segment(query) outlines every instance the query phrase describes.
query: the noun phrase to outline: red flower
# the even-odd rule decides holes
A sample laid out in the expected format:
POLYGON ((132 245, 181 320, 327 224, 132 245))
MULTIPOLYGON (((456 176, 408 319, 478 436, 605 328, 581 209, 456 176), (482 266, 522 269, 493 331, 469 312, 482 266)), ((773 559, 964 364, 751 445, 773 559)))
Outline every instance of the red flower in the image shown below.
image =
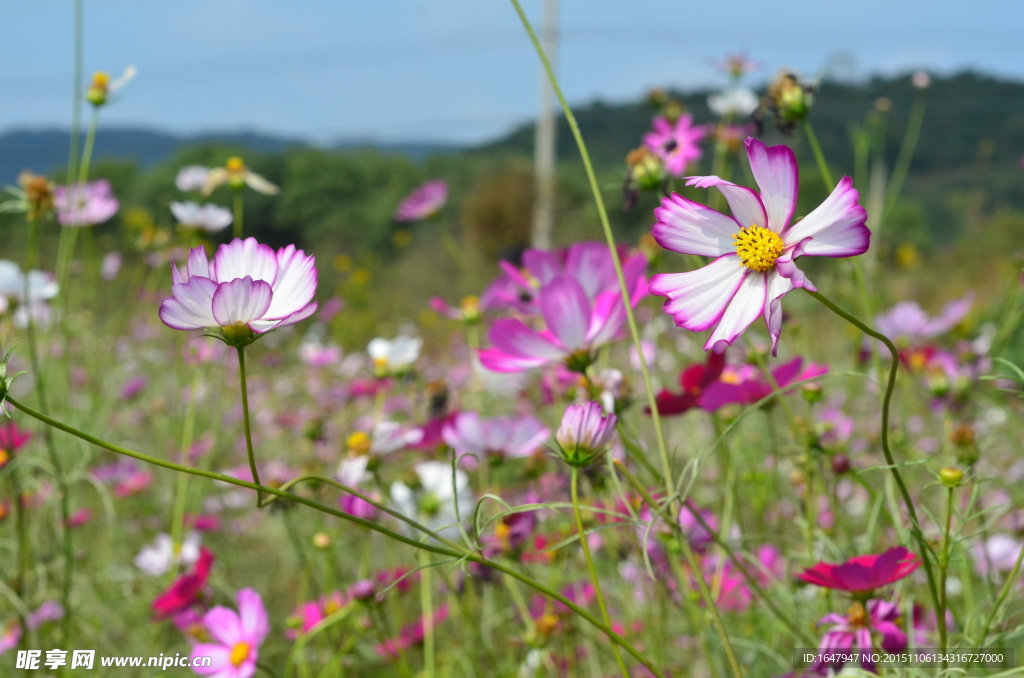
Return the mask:
MULTIPOLYGON (((712 352, 708 356, 706 363, 691 365, 680 373, 680 385, 683 393, 677 394, 664 388, 656 397, 656 401, 659 414, 663 416, 682 414, 688 410, 699 406, 701 396, 704 390, 718 379, 722 372, 725 364, 725 355, 712 352)), ((648 407, 645 412, 651 413, 648 407)))
POLYGON ((154 600, 151 606, 155 613, 157 619, 163 619, 187 608, 195 602, 205 585, 214 559, 213 553, 204 547, 196 564, 192 573, 183 575, 173 582, 168 589, 154 600))
POLYGON ((19 430, 13 420, 0 427, 0 468, 6 466, 13 454, 26 444, 33 437, 31 432, 19 430))
POLYGON ((894 547, 881 554, 872 554, 855 557, 841 564, 819 563, 797 575, 803 581, 823 587, 853 592, 866 592, 892 583, 907 576, 916 570, 921 564, 916 555, 903 547, 894 547))

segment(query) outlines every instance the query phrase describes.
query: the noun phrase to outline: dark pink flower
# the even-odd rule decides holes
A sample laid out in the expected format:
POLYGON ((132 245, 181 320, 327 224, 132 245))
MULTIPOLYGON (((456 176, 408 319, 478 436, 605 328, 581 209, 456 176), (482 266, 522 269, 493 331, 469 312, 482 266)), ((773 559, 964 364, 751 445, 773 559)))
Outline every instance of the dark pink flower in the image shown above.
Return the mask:
POLYGON ((155 599, 151 606, 155 613, 157 619, 163 619, 192 606, 198 599, 200 594, 205 586, 215 557, 207 548, 202 547, 199 559, 191 572, 183 575, 176 579, 166 591, 155 599))
MULTIPOLYGON (((738 368, 726 367, 717 381, 707 386, 700 398, 700 406, 706 410, 712 411, 729 404, 752 404, 771 394, 774 390, 773 386, 764 376, 760 369, 752 365, 743 365, 738 368)), ((793 383, 819 376, 828 372, 828 367, 811 363, 804 369, 802 357, 798 357, 771 370, 775 382, 781 388, 793 383)))
POLYGON ((857 593, 869 592, 892 583, 909 575, 919 567, 921 562, 916 555, 903 546, 892 548, 881 554, 873 554, 854 557, 842 564, 819 563, 805 570, 797 576, 805 582, 828 588, 857 593))
MULTIPOLYGON (((679 381, 682 391, 678 395, 664 388, 656 397, 656 401, 659 414, 663 416, 668 416, 681 414, 693 408, 699 407, 702 394, 706 388, 718 380, 725 366, 725 354, 710 353, 705 363, 691 365, 680 373, 679 381)), ((648 407, 645 412, 651 413, 648 407)))
MULTIPOLYGON (((887 652, 900 652, 907 648, 907 636, 897 623, 900 616, 899 608, 896 604, 880 599, 871 599, 865 605, 859 602, 854 603, 846 616, 834 613, 826 615, 819 621, 819 625, 832 624, 824 636, 818 648, 820 653, 835 655, 848 652, 855 647, 862 653, 871 654, 875 648, 872 634, 879 634, 881 638, 881 648, 887 652)), ((822 672, 827 669, 839 670, 843 665, 842 661, 831 663, 816 663, 811 668, 822 672)), ((876 672, 876 665, 862 654, 861 667, 869 671, 876 672)))
POLYGON ((683 176, 688 165, 700 159, 702 152, 698 142, 708 134, 708 129, 704 126, 694 126, 692 114, 684 113, 674 123, 661 116, 654 118, 652 131, 644 135, 643 140, 644 145, 662 160, 668 173, 674 176, 683 176))
POLYGON ((426 182, 411 193, 399 204, 393 216, 396 221, 409 222, 421 221, 437 214, 445 205, 448 195, 448 187, 445 180, 434 180, 426 182))

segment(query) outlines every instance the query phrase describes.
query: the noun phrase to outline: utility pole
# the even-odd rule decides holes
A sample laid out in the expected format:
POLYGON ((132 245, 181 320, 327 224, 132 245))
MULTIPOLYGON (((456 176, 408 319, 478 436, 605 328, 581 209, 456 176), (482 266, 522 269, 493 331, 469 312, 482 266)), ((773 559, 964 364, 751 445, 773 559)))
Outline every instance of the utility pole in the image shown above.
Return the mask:
MULTIPOLYGON (((555 201, 555 177, 556 123, 552 88, 546 73, 542 67, 540 86, 540 106, 535 131, 535 199, 531 238, 532 248, 551 249, 555 201)), ((543 0, 544 11, 540 39, 551 65, 555 70, 558 37, 557 32, 557 0, 543 0)))

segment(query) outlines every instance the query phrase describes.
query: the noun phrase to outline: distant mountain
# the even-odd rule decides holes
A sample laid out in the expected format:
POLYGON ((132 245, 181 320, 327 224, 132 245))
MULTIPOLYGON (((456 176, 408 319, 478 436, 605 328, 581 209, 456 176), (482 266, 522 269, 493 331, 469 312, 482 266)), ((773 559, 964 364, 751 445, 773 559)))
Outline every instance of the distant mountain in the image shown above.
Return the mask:
MULTIPOLYGON (((133 161, 142 168, 153 166, 170 157, 183 147, 212 143, 218 143, 238 146, 262 153, 276 153, 289 148, 310 146, 307 142, 297 139, 251 132, 215 133, 192 135, 179 135, 143 128, 115 128, 102 128, 97 132, 94 155, 95 159, 113 158, 133 161)), ((66 168, 70 140, 68 131, 54 129, 40 130, 15 130, 0 135, 0 185, 13 183, 20 172, 25 169, 51 174, 66 168)), ((354 140, 340 142, 332 147, 341 150, 356 150, 370 148, 386 153, 404 155, 417 160, 434 153, 446 153, 461 150, 456 145, 425 142, 393 143, 354 140)))

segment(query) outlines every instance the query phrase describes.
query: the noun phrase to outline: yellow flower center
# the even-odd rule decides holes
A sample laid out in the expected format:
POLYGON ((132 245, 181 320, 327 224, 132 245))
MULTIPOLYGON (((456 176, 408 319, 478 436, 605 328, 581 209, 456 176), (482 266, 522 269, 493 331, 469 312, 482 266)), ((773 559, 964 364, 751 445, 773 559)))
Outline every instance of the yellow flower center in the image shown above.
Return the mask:
POLYGON ((869 623, 869 616, 865 607, 860 603, 855 603, 848 609, 848 621, 851 626, 860 628, 863 627, 867 627, 869 623))
POLYGON ((243 642, 239 642, 233 646, 229 658, 232 665, 236 667, 240 666, 247 659, 250 652, 250 644, 243 642))
POLYGON ((110 80, 109 74, 99 71, 94 73, 92 80, 91 86, 95 88, 105 90, 109 84, 110 80))
POLYGON ((781 256, 785 246, 780 236, 771 230, 761 226, 753 225, 742 229, 734 235, 734 243, 742 264, 754 271, 763 272, 771 270, 775 265, 776 260, 781 256))
POLYGON ((542 635, 548 636, 554 631, 558 624, 558 617, 549 613, 548 612, 535 621, 535 625, 538 632, 542 635))
POLYGON ((508 548, 511 529, 509 526, 503 523, 499 523, 495 529, 496 536, 505 548, 508 548))
POLYGON ((368 453, 371 448, 372 441, 370 437, 366 432, 358 431, 349 436, 347 440, 347 445, 350 451, 357 455, 362 455, 368 453))
POLYGON ((245 169, 245 162, 239 157, 235 156, 228 159, 226 165, 228 172, 235 174, 243 172, 245 169))
POLYGON ((10 454, 4 449, 0 449, 0 467, 6 465, 10 458, 10 454))

